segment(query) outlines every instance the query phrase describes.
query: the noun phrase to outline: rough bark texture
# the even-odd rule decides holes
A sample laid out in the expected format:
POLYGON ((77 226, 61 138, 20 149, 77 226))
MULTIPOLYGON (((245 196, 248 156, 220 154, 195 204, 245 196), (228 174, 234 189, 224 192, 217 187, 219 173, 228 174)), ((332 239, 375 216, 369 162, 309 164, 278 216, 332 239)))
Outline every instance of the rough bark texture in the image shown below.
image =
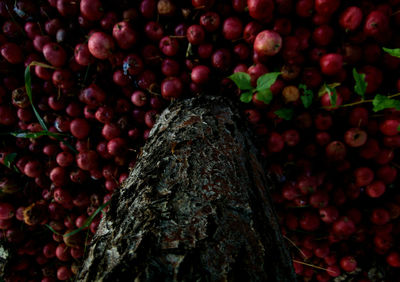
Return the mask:
POLYGON ((256 155, 249 132, 235 108, 227 99, 214 97, 201 97, 175 103, 161 115, 152 131, 151 136, 143 150, 136 166, 122 189, 115 193, 111 200, 110 209, 101 222, 92 242, 79 276, 79 281, 264 281, 296 281, 291 260, 280 233, 275 214, 266 190, 269 185, 256 155))
POLYGON ((5 273, 6 266, 10 258, 10 253, 8 247, 4 242, 0 242, 0 278, 3 276, 1 275, 5 273))

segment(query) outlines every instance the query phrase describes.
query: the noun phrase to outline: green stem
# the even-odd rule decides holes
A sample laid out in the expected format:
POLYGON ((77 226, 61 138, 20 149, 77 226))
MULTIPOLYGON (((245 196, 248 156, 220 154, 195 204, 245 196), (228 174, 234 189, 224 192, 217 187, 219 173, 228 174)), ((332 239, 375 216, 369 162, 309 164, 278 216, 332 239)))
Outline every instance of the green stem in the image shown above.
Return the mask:
MULTIPOLYGON (((372 103, 373 101, 373 99, 369 99, 367 100, 362 100, 351 103, 346 104, 337 106, 327 106, 321 107, 324 109, 328 109, 338 107, 349 107, 365 103, 372 103)), ((400 93, 398 93, 394 94, 386 97, 390 98, 393 98, 399 96, 400 96, 400 93)))
POLYGON ((355 102, 347 104, 341 105, 338 107, 348 107, 360 104, 372 102, 374 100, 368 99, 370 100, 362 100, 355 102))

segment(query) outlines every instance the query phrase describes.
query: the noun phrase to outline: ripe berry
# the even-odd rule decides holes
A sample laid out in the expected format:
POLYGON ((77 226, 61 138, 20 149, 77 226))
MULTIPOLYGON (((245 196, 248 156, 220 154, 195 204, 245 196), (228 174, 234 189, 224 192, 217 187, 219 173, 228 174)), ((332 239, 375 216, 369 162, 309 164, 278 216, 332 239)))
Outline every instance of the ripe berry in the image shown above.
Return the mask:
POLYGON ((0 219, 3 220, 11 219, 15 214, 15 210, 13 206, 9 203, 4 202, 0 202, 0 219))
POLYGON ((210 11, 203 14, 200 18, 200 24, 206 31, 211 32, 216 31, 218 28, 220 24, 220 17, 217 13, 213 12, 210 11))
POLYGON ((379 128, 382 133, 387 136, 393 136, 398 134, 399 132, 399 128, 400 122, 397 120, 391 119, 387 119, 380 124, 379 128))
POLYGON ((89 123, 84 119, 80 118, 75 118, 77 119, 72 120, 70 124, 70 131, 73 136, 79 139, 83 139, 87 137, 89 135, 90 127, 89 123))
POLYGON ((197 66, 192 69, 191 76, 192 81, 197 84, 203 84, 209 81, 210 74, 210 70, 207 66, 203 65, 198 65, 200 66, 197 66))
POLYGON ((127 149, 127 145, 125 140, 121 138, 114 138, 107 143, 107 150, 110 155, 115 156, 119 156, 123 155, 126 151, 127 149))
POLYGON ((269 22, 272 18, 273 13, 274 9, 274 1, 270 0, 247 0, 247 5, 249 13, 250 16, 255 19, 264 22, 269 22))
POLYGON ((366 143, 367 139, 367 134, 365 131, 358 128, 351 128, 345 132, 344 140, 347 145, 351 147, 360 147, 362 146, 366 143))
POLYGON ((320 221, 319 216, 311 212, 305 212, 300 219, 299 224, 300 222, 300 226, 303 230, 310 231, 314 231, 318 229, 320 224, 320 221))
POLYGON ((173 98, 178 98, 182 95, 183 89, 183 85, 180 79, 175 77, 169 77, 164 80, 161 85, 161 93, 163 97, 167 100, 169 100, 173 98))
POLYGON ((389 222, 390 220, 390 215, 388 211, 386 209, 382 208, 375 208, 372 213, 370 219, 373 224, 379 225, 383 225, 389 222))
POLYGON ((32 160, 34 161, 30 161, 25 165, 24 170, 25 175, 29 176, 28 177, 34 178, 39 177, 42 172, 42 166, 40 162, 36 160, 32 160))
POLYGON ((96 152, 92 150, 87 150, 89 151, 84 151, 79 153, 76 157, 76 162, 79 168, 86 171, 90 171, 95 169, 98 165, 98 156, 96 152))
POLYGON ((194 45, 198 45, 203 42, 205 37, 205 33, 201 25, 191 25, 187 30, 186 36, 189 42, 190 43, 194 45))
POLYGON ((271 30, 267 30, 260 32, 255 39, 254 44, 254 52, 261 56, 272 56, 277 54, 280 50, 282 46, 282 39, 280 35, 276 32, 271 30))
POLYGON ((386 258, 386 261, 391 267, 400 268, 400 254, 398 252, 394 251, 393 251, 389 253, 386 258))
POLYGON ((339 54, 334 53, 330 53, 330 54, 323 55, 320 59, 320 67, 323 74, 328 75, 337 75, 342 68, 343 64, 343 56, 339 54))
POLYGON ((113 52, 115 48, 115 46, 113 38, 109 35, 103 32, 94 32, 90 37, 88 41, 88 48, 91 54, 92 55, 96 58, 102 60, 104 60, 110 57, 113 52))
POLYGON ((354 171, 355 183, 358 187, 370 185, 369 184, 373 181, 374 177, 374 172, 368 167, 359 167, 354 171))
POLYGON ((333 223, 332 228, 333 226, 333 231, 336 235, 341 236, 345 236, 345 237, 349 236, 355 232, 356 230, 355 224, 353 222, 350 218, 346 217, 341 217, 341 218, 333 223))
POLYGON ((347 31, 355 31, 360 25, 362 21, 363 14, 361 9, 359 7, 355 6, 350 6, 343 11, 340 16, 339 21, 340 26, 347 31))
POLYGON ((223 24, 222 33, 225 39, 230 40, 236 40, 240 38, 242 34, 243 28, 242 22, 239 18, 235 17, 230 17, 225 20, 223 24))
POLYGON ((385 184, 381 181, 379 180, 377 180, 373 182, 366 187, 366 193, 369 197, 373 198, 377 198, 381 196, 385 192, 386 188, 385 184))
POLYGON ((344 160, 347 152, 345 145, 340 141, 333 141, 327 145, 325 149, 326 155, 328 158, 334 161, 337 161, 344 160))

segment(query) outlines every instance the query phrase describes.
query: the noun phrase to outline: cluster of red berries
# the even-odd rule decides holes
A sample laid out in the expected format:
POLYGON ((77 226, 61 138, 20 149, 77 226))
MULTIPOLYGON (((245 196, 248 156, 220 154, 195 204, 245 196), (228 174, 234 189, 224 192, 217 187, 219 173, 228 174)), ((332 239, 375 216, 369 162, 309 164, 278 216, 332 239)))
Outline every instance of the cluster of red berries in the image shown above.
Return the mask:
MULTIPOLYGON (((50 0, 37 2, 32 0, 0 1, 0 127, 2 137, 0 147, 0 238, 10 244, 16 255, 9 265, 6 281, 43 281, 69 280, 78 271, 85 249, 101 218, 99 211, 127 177, 160 112, 173 99, 210 94, 226 95, 237 101, 242 93, 228 76, 237 72, 247 73, 252 89, 250 103, 240 105, 255 133, 257 146, 268 164, 268 172, 277 184, 272 193, 284 235, 293 255, 295 271, 304 280, 328 281, 336 277, 358 281, 390 280, 400 276, 400 195, 397 184, 400 112, 389 108, 374 114, 371 102, 377 93, 395 95, 400 89, 399 69, 400 60, 381 48, 400 48, 400 1, 344 0, 194 0, 190 1, 160 0, 129 1, 125 0, 50 0), (270 72, 280 72, 265 94, 257 90, 257 79, 270 72), (355 83, 366 86, 364 90, 355 90, 355 83)), ((393 107, 400 108, 392 99, 393 107)))

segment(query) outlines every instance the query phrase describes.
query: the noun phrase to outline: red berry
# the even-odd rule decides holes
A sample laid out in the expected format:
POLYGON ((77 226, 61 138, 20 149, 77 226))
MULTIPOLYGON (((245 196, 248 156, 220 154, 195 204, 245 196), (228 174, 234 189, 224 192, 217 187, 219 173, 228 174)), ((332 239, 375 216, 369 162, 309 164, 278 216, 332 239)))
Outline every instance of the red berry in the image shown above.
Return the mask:
POLYGON ((95 58, 99 59, 104 60, 110 57, 113 52, 115 48, 115 46, 113 38, 109 35, 103 32, 94 32, 90 37, 88 41, 88 48, 90 52, 95 58))
POLYGON ((264 22, 269 22, 272 18, 273 13, 274 9, 274 1, 270 0, 247 0, 247 5, 249 13, 250 16, 255 19, 264 22))
POLYGON ((169 100, 173 98, 178 98, 182 95, 183 89, 183 85, 180 79, 175 77, 169 77, 164 80, 161 85, 161 93, 163 97, 167 100, 169 100))
POLYGON ((191 76, 192 81, 197 84, 203 84, 209 81, 210 75, 210 70, 207 66, 203 65, 198 65, 200 66, 197 66, 192 69, 191 76))
POLYGON ((366 187, 366 193, 369 197, 373 198, 377 198, 381 196, 385 192, 386 188, 385 184, 381 181, 379 180, 377 180, 373 182, 366 187))
POLYGON ((229 17, 224 21, 223 26, 222 33, 225 39, 230 40, 235 40, 239 39, 242 35, 243 27, 242 22, 239 18, 235 17, 229 17))
POLYGON ((340 16, 339 21, 340 26, 347 31, 355 31, 360 25, 362 21, 363 14, 361 9, 359 7, 355 6, 350 6, 343 11, 340 16))
POLYGON ((4 202, 0 202, 0 219, 3 220, 11 219, 15 214, 15 210, 13 206, 9 203, 4 202))
POLYGON ((339 54, 334 53, 330 53, 330 54, 323 55, 320 59, 320 67, 323 74, 328 75, 337 75, 342 68, 343 64, 343 56, 339 54))
POLYGON ((370 219, 373 224, 379 225, 383 225, 389 222, 390 220, 390 215, 388 211, 386 209, 382 208, 375 208, 372 212, 370 219))
POLYGON ((386 260, 387 262, 391 267, 400 268, 400 254, 398 252, 394 251, 393 251, 387 255, 386 260))
POLYGON ((271 56, 275 55, 281 50, 282 44, 282 39, 280 35, 276 32, 271 30, 266 30, 261 32, 260 32, 255 39, 254 44, 254 52, 258 54, 260 56, 271 56))
POLYGON ((70 131, 73 136, 79 139, 83 139, 87 137, 89 135, 90 127, 89 123, 84 119, 80 118, 75 118, 77 119, 72 120, 70 124, 70 131))
POLYGON ((387 136, 393 136, 398 134, 399 132, 399 128, 400 122, 397 120, 391 119, 387 119, 380 124, 379 128, 382 133, 387 136))
POLYGON ((310 231, 314 231, 318 229, 320 225, 320 221, 319 216, 311 212, 305 212, 300 219, 299 224, 300 222, 300 226, 303 230, 310 231))
POLYGON ((352 129, 347 130, 344 137, 345 142, 348 146, 353 147, 360 147, 364 145, 366 143, 367 139, 367 134, 365 131, 358 128, 350 128, 352 129))

